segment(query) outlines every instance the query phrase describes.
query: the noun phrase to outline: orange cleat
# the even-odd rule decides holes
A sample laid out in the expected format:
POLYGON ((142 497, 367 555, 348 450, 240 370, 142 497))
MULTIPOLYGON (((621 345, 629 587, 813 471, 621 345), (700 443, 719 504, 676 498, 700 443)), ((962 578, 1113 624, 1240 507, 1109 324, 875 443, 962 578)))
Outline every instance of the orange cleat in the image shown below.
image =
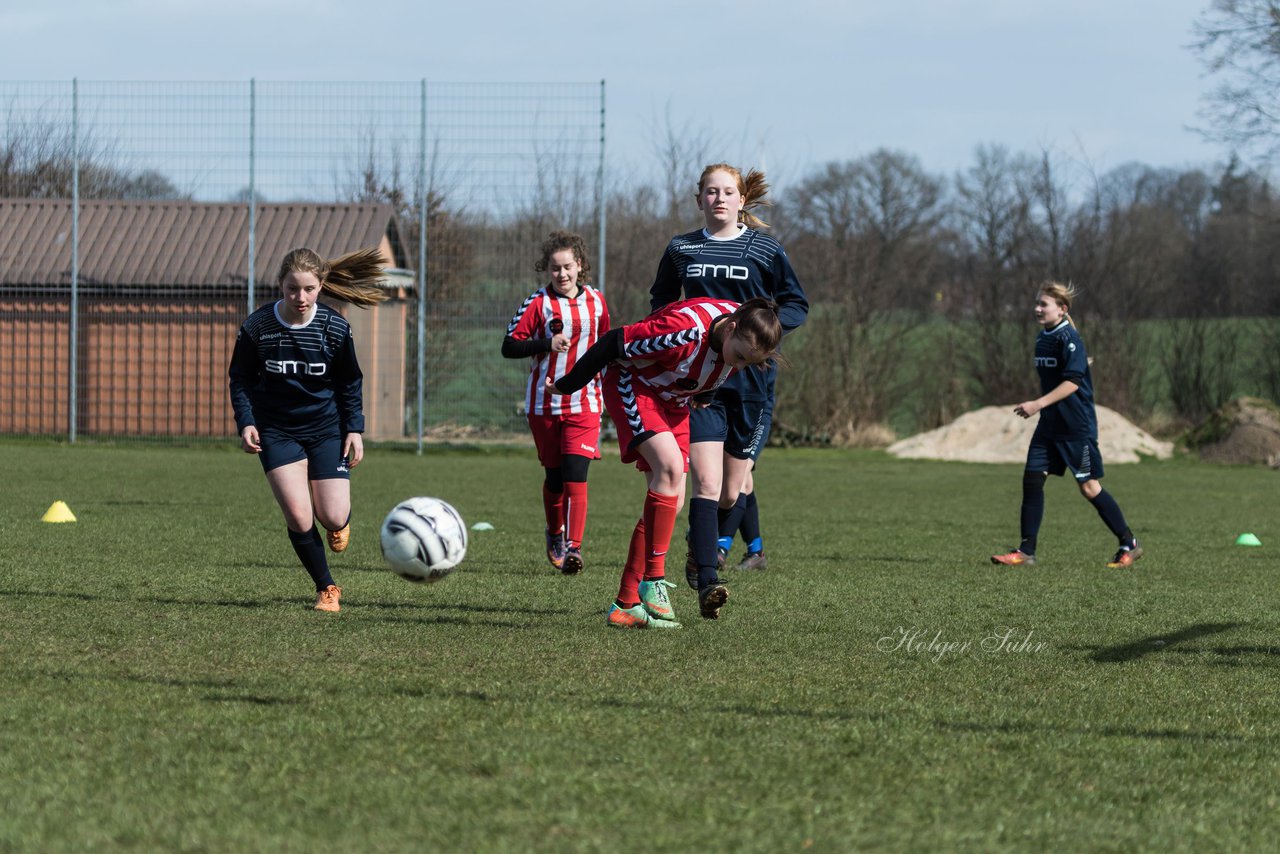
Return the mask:
POLYGON ((341 588, 335 585, 330 585, 318 592, 313 609, 320 611, 333 612, 341 611, 339 602, 341 595, 341 588))
POLYGON ((1135 541, 1131 547, 1122 546, 1111 561, 1107 563, 1107 568, 1126 568, 1130 567, 1139 559, 1143 556, 1143 548, 1135 541))
POLYGON ((329 547, 332 552, 337 553, 343 552, 348 547, 350 538, 350 523, 349 523, 341 529, 336 531, 327 531, 327 538, 329 547))
POLYGON ((1014 549, 1007 553, 991 556, 990 560, 994 564, 1009 566, 1029 566, 1037 564, 1035 556, 1026 554, 1017 549, 1014 549))

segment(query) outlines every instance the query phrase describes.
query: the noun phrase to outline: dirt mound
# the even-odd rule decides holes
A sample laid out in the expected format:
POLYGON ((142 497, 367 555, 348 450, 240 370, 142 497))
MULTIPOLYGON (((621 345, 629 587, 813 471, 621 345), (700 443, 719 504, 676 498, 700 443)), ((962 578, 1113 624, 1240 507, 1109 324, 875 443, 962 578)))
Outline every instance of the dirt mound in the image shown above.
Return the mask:
MULTIPOLYGON (((900 441, 890 446, 888 452, 902 458, 947 460, 988 463, 1009 463, 1026 461, 1027 448, 1038 419, 1021 419, 1013 413, 1014 404, 983 408, 966 414, 947 425, 900 441)), ((1099 445, 1105 464, 1140 462, 1140 455, 1165 459, 1173 454, 1173 444, 1156 439, 1113 410, 1098 405, 1099 445)))
POLYGON ((1257 398, 1241 397, 1229 402, 1186 437, 1187 445, 1198 450, 1202 459, 1209 462, 1232 464, 1262 464, 1280 468, 1280 410, 1269 401, 1257 398))

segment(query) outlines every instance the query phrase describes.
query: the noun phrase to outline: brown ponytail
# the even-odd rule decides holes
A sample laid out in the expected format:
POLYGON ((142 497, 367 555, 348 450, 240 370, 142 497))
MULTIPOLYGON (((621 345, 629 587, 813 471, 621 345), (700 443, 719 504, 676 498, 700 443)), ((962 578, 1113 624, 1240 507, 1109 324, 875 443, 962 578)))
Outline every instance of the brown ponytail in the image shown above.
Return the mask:
POLYGON ((312 273, 319 279, 323 293, 333 299, 366 308, 388 298, 387 293, 377 284, 385 279, 381 253, 377 249, 369 248, 358 250, 327 261, 311 249, 297 248, 287 253, 281 264, 277 277, 277 283, 283 282, 284 278, 291 273, 312 273))
POLYGON ((727 163, 715 163, 705 167, 700 177, 696 197, 700 197, 707 179, 713 172, 722 171, 733 176, 742 200, 742 208, 739 214, 739 221, 752 228, 769 228, 768 224, 749 210, 757 205, 771 205, 765 198, 769 189, 764 173, 752 168, 744 178, 739 169, 727 163))

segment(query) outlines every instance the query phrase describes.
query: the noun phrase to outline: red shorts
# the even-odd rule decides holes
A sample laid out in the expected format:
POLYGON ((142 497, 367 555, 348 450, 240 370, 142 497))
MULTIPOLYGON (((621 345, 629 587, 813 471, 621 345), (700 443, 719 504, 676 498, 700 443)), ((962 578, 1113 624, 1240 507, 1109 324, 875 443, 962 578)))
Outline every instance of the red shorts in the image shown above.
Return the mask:
POLYGON ((616 366, 610 366, 604 377, 602 385, 605 406, 616 428, 622 463, 635 463, 639 471, 651 471, 649 464, 633 447, 637 439, 646 439, 655 433, 668 432, 676 438, 684 463, 684 471, 689 471, 689 409, 685 406, 675 406, 664 401, 637 379, 626 382, 628 375, 616 366), (619 389, 621 379, 627 390, 625 394, 619 389))
POLYGON ((557 416, 529 414, 527 418, 535 443, 541 465, 545 468, 559 468, 563 456, 570 455, 584 456, 590 459, 599 459, 600 413, 584 412, 557 416))

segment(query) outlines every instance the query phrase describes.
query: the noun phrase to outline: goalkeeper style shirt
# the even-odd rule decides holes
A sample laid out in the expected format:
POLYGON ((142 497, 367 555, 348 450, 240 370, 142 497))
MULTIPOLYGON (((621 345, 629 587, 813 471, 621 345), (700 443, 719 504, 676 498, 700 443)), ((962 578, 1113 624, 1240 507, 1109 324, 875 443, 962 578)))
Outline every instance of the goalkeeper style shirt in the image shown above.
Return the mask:
MULTIPOLYGON (((781 244, 771 236, 755 229, 742 227, 736 237, 728 239, 713 238, 703 229, 676 236, 670 242, 660 262, 651 293, 651 308, 655 310, 682 298, 709 298, 742 303, 753 297, 764 297, 778 304, 780 321, 785 334, 801 326, 807 318, 808 303, 799 281, 781 244)), ((745 399, 772 398, 777 367, 740 371, 732 381, 745 399)))
POLYGON ((1065 319, 1052 329, 1042 330, 1037 334, 1035 349, 1035 365, 1043 394, 1047 394, 1066 380, 1078 384, 1078 389, 1066 398, 1042 410, 1035 432, 1038 437, 1049 439, 1066 439, 1097 438, 1097 422, 1090 368, 1083 342, 1077 329, 1065 319))
POLYGON ((610 327, 608 308, 602 294, 592 287, 580 285, 576 297, 565 297, 548 286, 531 293, 512 318, 507 329, 507 337, 516 341, 545 342, 545 346, 530 354, 531 366, 525 397, 526 413, 555 416, 582 413, 599 413, 603 411, 602 397, 599 378, 594 378, 586 387, 567 395, 552 394, 545 387, 545 379, 558 380, 571 370, 577 361, 610 327), (557 334, 564 334, 570 340, 570 349, 563 353, 549 351, 550 339, 557 334))
POLYGON ((296 327, 281 321, 276 302, 256 310, 244 322, 237 335, 229 370, 230 392, 238 433, 250 425, 277 429, 297 435, 318 435, 335 432, 344 434, 363 432, 362 379, 349 323, 338 311, 318 302, 309 321, 296 327))

